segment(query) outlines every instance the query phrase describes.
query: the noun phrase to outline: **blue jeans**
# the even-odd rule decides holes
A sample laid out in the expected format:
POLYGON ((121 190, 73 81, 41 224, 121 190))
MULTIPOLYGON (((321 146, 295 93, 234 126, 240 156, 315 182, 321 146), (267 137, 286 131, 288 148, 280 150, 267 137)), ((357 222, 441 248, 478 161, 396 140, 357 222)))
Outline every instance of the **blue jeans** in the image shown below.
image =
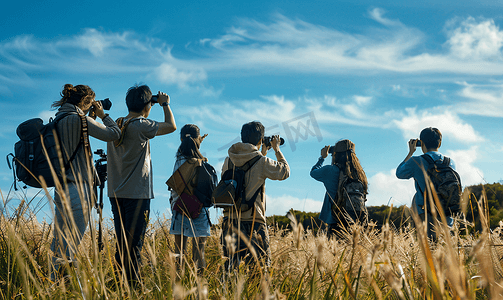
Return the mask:
POLYGON ((137 199, 115 198, 110 198, 114 222, 117 244, 115 256, 115 260, 126 275, 126 278, 130 281, 137 281, 139 278, 139 267, 141 263, 141 251, 146 230, 149 219, 150 207, 150 199, 137 199))

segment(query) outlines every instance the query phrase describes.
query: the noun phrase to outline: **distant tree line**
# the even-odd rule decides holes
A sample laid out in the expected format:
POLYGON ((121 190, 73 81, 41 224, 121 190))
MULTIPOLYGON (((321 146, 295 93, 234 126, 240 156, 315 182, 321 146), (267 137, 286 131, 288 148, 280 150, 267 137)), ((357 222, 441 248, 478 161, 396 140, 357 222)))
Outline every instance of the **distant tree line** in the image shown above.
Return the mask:
MULTIPOLYGON (((462 204, 466 209, 466 220, 474 225, 472 230, 481 231, 482 227, 480 214, 481 210, 489 221, 490 228, 493 229, 499 226, 499 222, 503 220, 503 185, 500 183, 492 183, 494 184, 476 185, 466 187, 464 193, 464 200, 462 204)), ((399 228, 408 224, 411 220, 410 212, 408 207, 404 205, 397 207, 392 207, 385 205, 379 206, 368 206, 369 219, 375 227, 379 229, 387 222, 393 227, 399 228)), ((292 210, 297 222, 302 224, 304 229, 311 230, 315 233, 325 229, 325 224, 319 220, 319 213, 298 211, 292 210)), ((279 216, 275 215, 267 218, 268 224, 273 226, 278 229, 291 230, 290 219, 286 216, 279 216)))
POLYGON ((465 203, 463 203, 466 207, 466 216, 467 220, 474 223, 476 230, 480 231, 482 228, 481 222, 483 218, 480 217, 481 213, 485 216, 489 223, 491 229, 498 227, 500 221, 503 221, 503 185, 500 183, 494 183, 492 184, 478 185, 470 186, 465 189, 465 203))

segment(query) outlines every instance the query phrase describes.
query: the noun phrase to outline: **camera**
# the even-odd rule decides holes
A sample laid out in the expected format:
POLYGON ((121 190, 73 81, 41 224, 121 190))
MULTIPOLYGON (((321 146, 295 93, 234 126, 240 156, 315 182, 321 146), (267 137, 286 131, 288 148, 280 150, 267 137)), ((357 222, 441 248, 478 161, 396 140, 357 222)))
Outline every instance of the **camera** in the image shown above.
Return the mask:
MULTIPOLYGON (((271 146, 271 142, 273 137, 271 136, 264 136, 263 141, 263 142, 266 147, 270 147, 271 146)), ((280 145, 283 145, 285 141, 284 140, 284 139, 280 137, 279 140, 280 138, 280 145)))
POLYGON ((152 103, 158 103, 158 95, 152 95, 151 100, 152 103))
POLYGON ((422 143, 421 144, 421 140, 417 139, 416 142, 416 147, 421 147, 422 143))
POLYGON ((108 99, 110 98, 106 98, 103 100, 95 100, 100 103, 101 103, 102 106, 104 110, 110 110, 111 106, 112 106, 112 102, 108 99))

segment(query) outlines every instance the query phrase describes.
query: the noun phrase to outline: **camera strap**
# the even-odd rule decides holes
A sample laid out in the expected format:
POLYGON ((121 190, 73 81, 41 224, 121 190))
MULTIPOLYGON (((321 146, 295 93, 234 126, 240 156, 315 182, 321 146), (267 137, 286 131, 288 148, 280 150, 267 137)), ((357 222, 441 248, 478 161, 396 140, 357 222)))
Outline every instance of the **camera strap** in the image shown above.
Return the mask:
MULTIPOLYGON (((84 145, 87 149, 91 150, 90 149, 88 130, 88 125, 87 120, 85 115, 78 114, 81 120, 81 133, 79 142, 74 151, 68 160, 64 165, 64 169, 67 170, 70 168, 71 163, 75 158, 78 152, 82 145, 84 145)), ((54 121, 58 122, 64 118, 70 115, 71 114, 66 114, 59 118, 56 118, 54 121)), ((91 151, 87 151, 89 152, 88 156, 90 156, 91 151)), ((57 132, 57 125, 56 127, 55 126, 57 132)))

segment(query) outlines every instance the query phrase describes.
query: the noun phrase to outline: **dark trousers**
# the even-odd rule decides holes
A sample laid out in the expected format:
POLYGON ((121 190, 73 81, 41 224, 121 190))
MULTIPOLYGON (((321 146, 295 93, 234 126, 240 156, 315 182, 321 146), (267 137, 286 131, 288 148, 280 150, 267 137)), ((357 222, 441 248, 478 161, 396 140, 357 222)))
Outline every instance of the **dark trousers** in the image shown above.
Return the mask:
POLYGON ((125 273, 126 277, 129 281, 137 281, 139 278, 139 268, 141 261, 141 252, 144 238, 149 218, 150 208, 150 199, 137 199, 115 198, 110 198, 112 210, 114 218, 114 223, 117 242, 115 257, 116 262, 125 273))
POLYGON ((248 240, 255 251, 260 261, 261 259, 266 267, 270 265, 270 258, 269 237, 266 224, 248 221, 237 222, 239 221, 224 218, 221 239, 221 243, 223 247, 223 253, 227 260, 225 264, 226 271, 231 267, 237 267, 242 259, 245 261, 246 265, 250 265, 257 261, 255 259, 251 254, 245 241, 248 240), (234 253, 231 252, 231 247, 235 249, 234 253), (242 234, 238 234, 238 228, 241 233, 242 234))

